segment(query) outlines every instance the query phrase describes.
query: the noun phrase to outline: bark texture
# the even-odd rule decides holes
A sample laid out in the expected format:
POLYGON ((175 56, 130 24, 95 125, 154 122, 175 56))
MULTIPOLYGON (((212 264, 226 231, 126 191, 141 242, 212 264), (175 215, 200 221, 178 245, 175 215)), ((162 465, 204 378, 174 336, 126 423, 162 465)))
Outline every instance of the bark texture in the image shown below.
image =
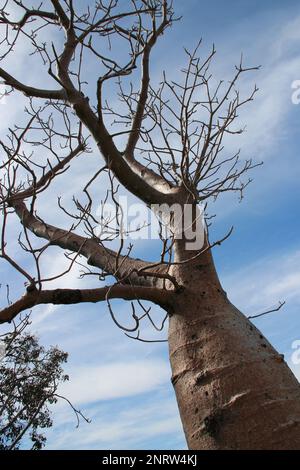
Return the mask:
POLYGON ((275 350, 255 326, 236 308, 229 301, 219 282, 210 253, 204 255, 190 264, 174 267, 177 277, 185 288, 178 296, 169 324, 169 344, 172 378, 185 434, 190 449, 300 449, 300 385, 280 354, 275 350))

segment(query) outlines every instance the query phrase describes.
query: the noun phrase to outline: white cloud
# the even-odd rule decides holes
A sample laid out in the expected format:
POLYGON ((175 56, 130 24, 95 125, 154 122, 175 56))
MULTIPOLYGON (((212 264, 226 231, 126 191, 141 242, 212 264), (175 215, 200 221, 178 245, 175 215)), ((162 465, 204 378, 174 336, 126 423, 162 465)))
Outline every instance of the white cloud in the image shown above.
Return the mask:
POLYGON ((109 363, 102 366, 97 366, 81 365, 70 371, 71 381, 62 385, 60 392, 69 398, 75 404, 90 403, 101 400, 107 400, 141 394, 154 389, 169 381, 170 371, 168 365, 161 360, 142 360, 129 362, 129 361, 109 363))
POLYGON ((265 289, 265 294, 269 297, 277 295, 278 296, 288 297, 290 299, 295 298, 295 300, 299 300, 300 296, 300 292, 299 288, 300 284, 300 269, 290 274, 286 272, 281 279, 274 280, 272 284, 265 289))
POLYGON ((121 449, 152 448, 149 444, 153 438, 156 442, 155 449, 164 448, 186 448, 176 402, 164 394, 156 395, 152 399, 144 396, 141 401, 129 402, 125 405, 115 409, 111 406, 104 409, 100 404, 88 410, 87 414, 93 421, 89 424, 82 423, 77 430, 70 428, 68 433, 65 432, 65 420, 70 418, 70 413, 65 409, 61 415, 56 418, 57 427, 55 432, 49 437, 47 447, 49 449, 121 449), (170 446, 163 444, 169 441, 173 442, 170 446))
MULTIPOLYGON (((244 50, 244 66, 249 66, 248 56, 251 55, 251 65, 261 65, 261 70, 243 75, 240 82, 237 86, 241 91, 241 97, 246 97, 256 82, 259 89, 252 103, 248 104, 241 110, 239 122, 246 127, 246 132, 240 136, 230 136, 226 144, 226 150, 242 147, 242 154, 245 158, 252 157, 259 160, 274 157, 274 150, 277 150, 279 144, 284 142, 289 131, 288 120, 289 114, 295 109, 291 100, 292 92, 291 85, 293 81, 300 78, 299 36, 300 15, 295 18, 291 17, 290 22, 277 24, 277 35, 262 33, 256 37, 255 43, 251 43, 251 48, 244 50)), ((240 55, 240 45, 236 40, 233 44, 230 39, 226 45, 226 51, 224 55, 218 54, 216 61, 216 73, 218 78, 229 75, 228 64, 234 65, 234 59, 240 55)), ((250 34, 246 29, 244 34, 250 34)))
POLYGON ((278 254, 274 253, 270 256, 262 259, 246 267, 239 269, 231 275, 224 276, 223 283, 227 290, 231 299, 238 305, 248 311, 266 307, 276 305, 279 300, 286 300, 287 303, 291 302, 300 303, 300 250, 278 254))

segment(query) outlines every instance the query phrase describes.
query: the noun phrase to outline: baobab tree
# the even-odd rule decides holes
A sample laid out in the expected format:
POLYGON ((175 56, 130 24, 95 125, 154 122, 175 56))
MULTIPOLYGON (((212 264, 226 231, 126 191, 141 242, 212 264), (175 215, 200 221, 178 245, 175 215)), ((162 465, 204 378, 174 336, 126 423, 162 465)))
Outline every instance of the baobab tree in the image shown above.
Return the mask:
POLYGON ((1 322, 9 322, 21 312, 41 304, 70 304, 106 301, 113 321, 129 335, 141 340, 140 326, 143 321, 153 321, 145 300, 162 307, 169 325, 168 341, 173 384, 189 449, 296 449, 300 447, 300 393, 299 384, 284 360, 250 321, 232 305, 221 285, 212 258, 212 248, 229 236, 230 232, 217 242, 210 241, 201 209, 225 192, 237 192, 241 197, 248 181, 243 176, 259 163, 241 159, 239 153, 229 156, 226 152, 226 136, 242 132, 237 123, 239 109, 254 98, 256 88, 243 98, 236 88, 240 76, 253 70, 239 63, 230 82, 216 81, 209 72, 215 53, 214 47, 205 59, 198 59, 199 47, 187 54, 187 65, 174 82, 163 72, 159 85, 151 79, 151 54, 169 27, 177 20, 169 0, 132 0, 126 3, 113 0, 80 3, 70 0, 52 0, 46 5, 28 6, 26 1, 12 1, 3 6, 0 19, 3 31, 0 75, 6 87, 6 94, 23 93, 28 101, 25 114, 1 143, 2 159, 1 199, 2 217, 1 258, 26 280, 26 291, 22 297, 0 311, 1 322), (155 263, 132 257, 132 247, 124 244, 124 214, 118 200, 118 185, 136 197, 148 208, 158 213, 162 250, 155 263), (74 197, 72 208, 66 207, 59 198, 57 220, 64 216, 62 225, 51 225, 39 202, 46 194, 51 201, 51 189, 59 179, 65 187, 73 185, 68 174, 79 157, 83 162, 81 195, 74 197), (23 41, 29 41, 34 55, 41 61, 40 86, 10 72, 6 62, 23 41), (64 274, 80 263, 84 277, 97 275, 100 280, 107 279, 108 285, 87 289, 63 288, 64 274), (48 275, 41 259, 55 246, 58 256, 67 256, 70 265, 61 275, 60 288, 48 289, 48 285, 59 277, 48 275), (131 325, 121 323, 112 306, 112 299, 131 301, 131 325), (34 260, 30 267, 9 250, 9 243, 16 243, 34 260), (22 235, 14 241, 5 234, 13 220, 21 221, 22 235), (99 212, 99 201, 95 195, 103 176, 108 183, 107 193, 99 212), (85 177, 84 168, 90 152, 97 155, 93 174, 85 177), (105 202, 110 198, 115 206, 115 215, 105 216, 105 202), (9 14, 12 2, 21 16, 9 14), (110 249, 108 241, 119 242, 117 250, 110 249), (138 75, 141 81, 137 88, 135 79, 138 75), (42 78, 45 67, 49 77, 42 78))

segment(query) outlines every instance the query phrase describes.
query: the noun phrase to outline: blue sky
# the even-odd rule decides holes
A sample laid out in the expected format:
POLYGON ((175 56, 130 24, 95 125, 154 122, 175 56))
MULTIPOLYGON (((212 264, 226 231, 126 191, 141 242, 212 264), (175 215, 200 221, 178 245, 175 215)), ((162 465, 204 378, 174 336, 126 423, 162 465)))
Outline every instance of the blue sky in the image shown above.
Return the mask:
MULTIPOLYGON (((254 182, 248 187, 242 204, 233 196, 221 198, 210 210, 218 214, 211 230, 211 241, 223 235, 233 225, 235 230, 229 240, 214 251, 215 261, 224 287, 230 299, 247 315, 261 312, 285 299, 286 305, 280 312, 255 320, 256 324, 292 366, 296 374, 300 377, 300 366, 291 363, 293 341, 300 339, 300 243, 299 239, 300 169, 299 149, 300 133, 300 106, 292 104, 292 82, 300 79, 300 7, 297 1, 238 0, 206 2, 197 0, 174 0, 175 11, 183 17, 163 38, 155 53, 152 68, 155 81, 164 68, 174 78, 184 63, 183 46, 192 47, 203 37, 203 54, 215 43, 217 54, 213 68, 216 78, 230 77, 242 51, 246 65, 262 65, 260 71, 252 73, 241 84, 242 90, 249 90, 256 82, 260 90, 255 101, 245 108, 240 117, 248 130, 241 136, 228 142, 228 151, 241 148, 243 157, 265 162, 253 172, 254 182)), ((34 310, 32 328, 45 344, 57 344, 70 354, 67 370, 71 381, 61 390, 92 420, 91 424, 82 423, 77 430, 71 410, 62 403, 54 409, 54 426, 47 434, 47 449, 178 449, 186 447, 171 385, 166 344, 145 344, 128 340, 112 323, 105 305, 71 307, 39 307, 34 310)), ((6 126, 16 118, 17 98, 11 97, 1 109, 0 131, 4 132, 6 126)), ((25 60, 9 62, 10 69, 19 77, 26 72, 27 84, 39 80, 35 70, 28 70, 25 60)), ((138 241, 135 254, 155 258, 159 244, 138 241)), ((11 281, 17 293, 22 291, 22 284, 7 267, 0 264, 0 278, 11 281)), ((67 199, 82 176, 83 167, 80 162, 75 165, 72 188, 56 188, 67 199)), ((115 307, 120 318, 126 318, 130 308, 126 303, 116 302, 115 307)), ((48 200, 40 207, 53 218, 57 217, 48 200)), ((56 271, 59 261, 50 255, 47 259, 49 269, 56 271)), ((68 278, 69 286, 80 286, 74 274, 68 278)))

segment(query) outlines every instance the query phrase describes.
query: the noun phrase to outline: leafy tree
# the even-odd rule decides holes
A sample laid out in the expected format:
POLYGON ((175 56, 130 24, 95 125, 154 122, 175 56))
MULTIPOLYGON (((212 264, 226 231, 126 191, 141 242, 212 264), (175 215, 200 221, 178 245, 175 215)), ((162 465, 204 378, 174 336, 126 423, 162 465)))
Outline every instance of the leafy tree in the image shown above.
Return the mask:
POLYGON ((28 316, 15 326, 12 332, 1 335, 3 353, 0 364, 0 449, 18 449, 22 444, 27 447, 27 438, 33 450, 40 449, 44 446, 46 439, 41 430, 52 427, 51 413, 49 409, 49 405, 55 404, 60 396, 57 392, 58 385, 68 380, 68 376, 64 374, 62 366, 67 360, 68 355, 54 346, 47 350, 40 345, 37 338, 24 330, 28 323, 28 316))

